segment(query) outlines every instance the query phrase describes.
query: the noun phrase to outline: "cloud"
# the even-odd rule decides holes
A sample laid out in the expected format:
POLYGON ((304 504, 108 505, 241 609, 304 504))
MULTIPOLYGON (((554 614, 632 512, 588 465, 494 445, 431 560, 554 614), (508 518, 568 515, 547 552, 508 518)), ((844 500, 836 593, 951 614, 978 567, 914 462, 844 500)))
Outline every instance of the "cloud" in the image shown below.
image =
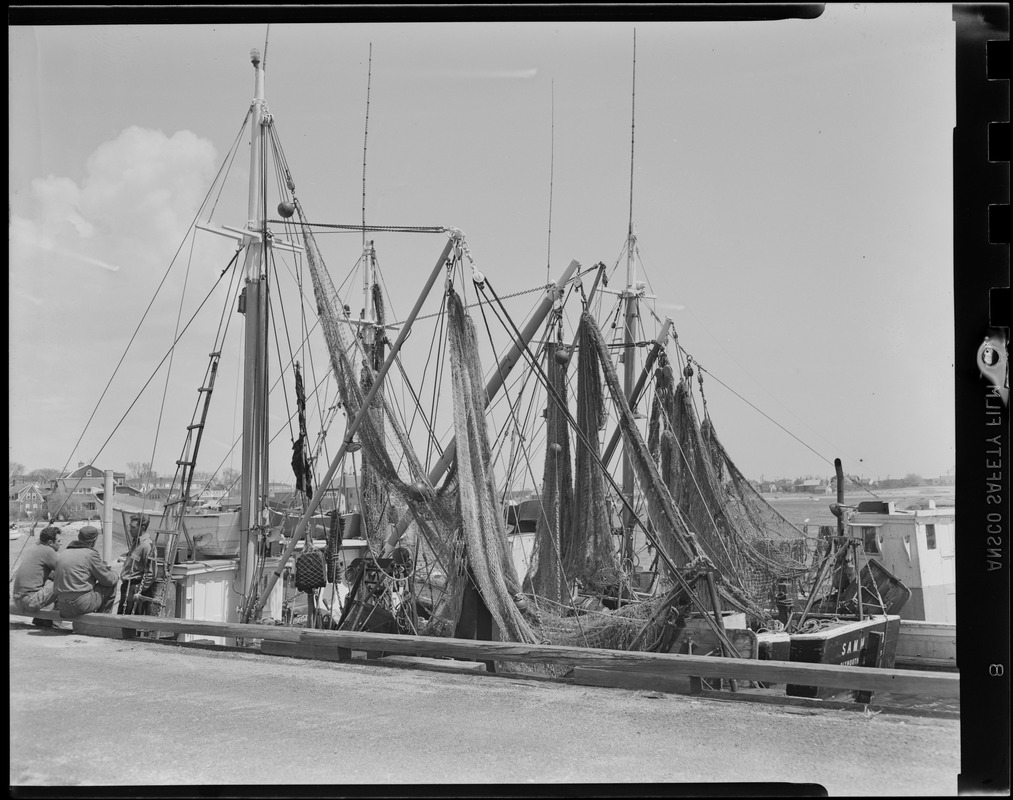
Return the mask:
MULTIPOLYGON (((215 173, 217 156, 214 144, 186 130, 171 135, 132 126, 94 150, 81 177, 51 175, 34 179, 25 191, 12 193, 9 223, 9 375, 18 377, 11 381, 11 452, 30 453, 38 446, 36 431, 45 430, 54 443, 68 447, 80 436, 81 408, 99 396, 118 355, 124 349, 160 278, 173 258, 215 173), (54 378, 69 389, 58 394, 68 407, 48 408, 40 401, 52 395, 54 378)), ((174 315, 153 314, 142 332, 174 321, 174 315)), ((134 346, 151 359, 165 350, 138 339, 134 346)))
POLYGON ((62 272, 75 264, 88 264, 115 272, 123 265, 140 268, 167 263, 190 223, 194 209, 200 202, 215 167, 216 153, 213 144, 186 130, 171 135, 131 126, 115 139, 101 144, 88 159, 85 175, 80 184, 68 177, 50 176, 33 180, 30 195, 12 216, 9 230, 12 261, 37 279, 41 271, 52 269, 62 272))

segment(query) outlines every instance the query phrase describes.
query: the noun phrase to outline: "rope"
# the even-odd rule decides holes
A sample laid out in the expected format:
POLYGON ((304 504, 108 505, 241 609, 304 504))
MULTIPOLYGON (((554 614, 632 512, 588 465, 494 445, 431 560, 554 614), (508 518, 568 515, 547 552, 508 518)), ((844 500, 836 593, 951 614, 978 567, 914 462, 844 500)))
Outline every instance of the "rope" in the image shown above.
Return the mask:
MULTIPOLYGON (((438 226, 414 226, 392 225, 356 225, 301 222, 299 223, 308 227, 322 228, 348 232, 381 232, 404 233, 448 233, 450 229, 438 226)), ((287 220, 270 219, 266 221, 273 224, 290 224, 287 220)))
MULTIPOLYGON (((529 294, 546 292, 555 287, 554 283, 543 285, 505 295, 501 298, 497 298, 497 301, 509 299, 529 294)), ((441 316, 446 313, 441 307, 440 311, 429 315, 416 317, 416 322, 441 316)), ((483 300, 467 305, 462 305, 467 310, 494 302, 490 300, 483 300)), ((405 322, 397 322, 387 326, 388 327, 396 328, 402 326, 405 322)))

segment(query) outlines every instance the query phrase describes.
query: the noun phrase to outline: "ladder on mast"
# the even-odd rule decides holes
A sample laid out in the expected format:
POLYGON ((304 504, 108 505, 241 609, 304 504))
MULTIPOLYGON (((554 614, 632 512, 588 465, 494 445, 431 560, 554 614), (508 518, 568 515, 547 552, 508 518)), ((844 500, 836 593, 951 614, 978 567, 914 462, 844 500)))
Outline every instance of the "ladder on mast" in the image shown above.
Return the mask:
POLYGON ((161 525, 152 533, 153 544, 146 567, 155 577, 155 593, 150 597, 135 595, 131 610, 135 612, 139 602, 154 606, 150 613, 163 617, 171 616, 175 609, 175 603, 170 604, 170 587, 173 583, 172 570, 178 556, 178 541, 180 533, 184 534, 188 549, 188 558, 192 559, 196 553, 195 544, 185 525, 185 516, 190 497, 194 471, 219 364, 221 352, 215 351, 209 354, 210 361, 205 385, 199 386, 197 405, 192 419, 196 418, 199 410, 200 420, 187 426, 187 432, 180 459, 176 461, 177 469, 172 486, 180 485, 180 495, 170 499, 164 504, 161 525))

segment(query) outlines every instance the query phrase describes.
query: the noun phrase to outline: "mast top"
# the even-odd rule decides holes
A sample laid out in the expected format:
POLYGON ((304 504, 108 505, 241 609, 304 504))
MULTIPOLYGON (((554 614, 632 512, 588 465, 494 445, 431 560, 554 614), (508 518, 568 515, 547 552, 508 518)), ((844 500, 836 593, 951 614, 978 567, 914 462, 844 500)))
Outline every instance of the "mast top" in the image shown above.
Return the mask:
POLYGON ((259 68, 261 61, 260 51, 256 48, 252 48, 250 52, 250 58, 251 62, 255 68, 259 68))

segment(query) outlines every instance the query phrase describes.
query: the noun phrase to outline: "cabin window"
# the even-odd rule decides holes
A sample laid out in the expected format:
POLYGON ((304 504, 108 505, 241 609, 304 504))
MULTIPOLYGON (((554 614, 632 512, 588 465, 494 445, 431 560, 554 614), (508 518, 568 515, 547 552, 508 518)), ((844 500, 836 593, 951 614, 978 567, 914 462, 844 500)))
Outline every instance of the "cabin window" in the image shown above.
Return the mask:
POLYGON ((874 526, 862 526, 861 531, 865 553, 869 554, 882 555, 882 543, 878 532, 878 528, 874 526))
POLYGON ((926 548, 929 550, 935 550, 937 546, 936 539, 936 533, 934 524, 925 525, 926 541, 926 548))
POLYGON ((87 502, 82 504, 85 510, 92 511, 96 510, 96 504, 92 502, 87 502))
POLYGON ((954 529, 952 523, 942 525, 941 535, 939 540, 940 554, 943 558, 952 558, 954 555, 954 529))

